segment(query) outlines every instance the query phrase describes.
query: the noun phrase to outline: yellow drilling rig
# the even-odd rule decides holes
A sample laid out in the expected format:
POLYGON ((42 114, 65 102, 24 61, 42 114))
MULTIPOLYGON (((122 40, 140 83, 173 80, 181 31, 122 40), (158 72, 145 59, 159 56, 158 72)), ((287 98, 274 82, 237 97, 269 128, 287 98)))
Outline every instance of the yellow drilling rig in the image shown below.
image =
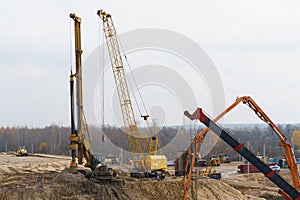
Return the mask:
POLYGON ((76 70, 74 75, 71 70, 70 81, 70 94, 71 116, 71 124, 70 143, 69 147, 71 152, 72 159, 70 163, 70 169, 69 171, 73 173, 78 171, 83 172, 87 175, 86 171, 82 168, 78 169, 78 165, 83 165, 91 169, 93 173, 89 173, 88 177, 95 181, 108 180, 112 180, 115 175, 112 169, 108 167, 96 159, 93 154, 91 140, 88 131, 87 124, 84 118, 83 107, 82 84, 82 62, 81 57, 82 53, 81 44, 81 18, 74 14, 70 14, 70 18, 74 19, 75 41, 75 48, 76 70), (74 82, 76 79, 76 101, 74 98, 74 82), (75 126, 75 101, 76 103, 76 108, 77 129, 75 126))

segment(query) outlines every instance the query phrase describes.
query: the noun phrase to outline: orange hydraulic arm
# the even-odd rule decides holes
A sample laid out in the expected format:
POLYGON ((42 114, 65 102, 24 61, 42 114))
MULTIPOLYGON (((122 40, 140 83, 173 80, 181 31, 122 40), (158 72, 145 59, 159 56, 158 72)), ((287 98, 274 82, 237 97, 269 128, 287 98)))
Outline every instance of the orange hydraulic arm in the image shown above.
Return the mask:
MULTIPOLYGON (((184 176, 182 182, 182 183, 184 190, 184 194, 183 199, 185 200, 187 196, 189 187, 190 187, 190 183, 195 162, 197 152, 198 152, 199 143, 202 143, 206 135, 209 130, 209 128, 205 128, 205 129, 201 131, 198 135, 196 135, 194 139, 191 143, 188 152, 187 159, 186 163, 184 176), (195 144, 194 153, 193 158, 192 156, 192 161, 189 168, 189 162, 191 154, 193 144, 195 144), (187 176, 188 167, 189 169, 189 171, 187 176)), ((241 98, 237 98, 237 100, 225 110, 217 116, 214 120, 214 121, 218 121, 221 118, 227 113, 229 112, 236 106, 241 102, 243 101, 243 100, 242 96, 241 98)))
POLYGON ((286 137, 285 136, 280 130, 271 120, 264 112, 254 101, 251 97, 247 96, 246 97, 242 97, 244 98, 243 103, 248 105, 262 121, 266 122, 274 131, 279 137, 280 139, 279 146, 284 148, 285 151, 284 156, 287 162, 288 168, 290 169, 293 182, 293 184, 296 190, 300 191, 300 187, 299 176, 296 161, 295 163, 295 158, 294 153, 290 144, 286 141, 286 137))
MULTIPOLYGON (((248 105, 262 121, 266 122, 275 132, 280 138, 279 146, 284 147, 285 151, 284 156, 286 160, 291 173, 292 178, 295 189, 299 191, 300 189, 299 176, 297 166, 295 162, 295 157, 290 144, 286 141, 286 137, 263 111, 255 102, 250 96, 243 96, 245 97, 240 97, 236 99, 236 101, 214 119, 215 122, 222 118, 225 114, 229 112, 241 102, 248 105)), ((197 135, 196 135, 194 139, 191 143, 188 152, 186 164, 185 169, 185 173, 182 182, 184 193, 183 199, 185 200, 187 196, 193 169, 194 167, 196 156, 199 147, 199 143, 202 143, 206 135, 210 128, 206 128, 202 131, 197 135), (189 168, 189 162, 191 155, 192 147, 195 143, 194 152, 191 163, 189 168)))

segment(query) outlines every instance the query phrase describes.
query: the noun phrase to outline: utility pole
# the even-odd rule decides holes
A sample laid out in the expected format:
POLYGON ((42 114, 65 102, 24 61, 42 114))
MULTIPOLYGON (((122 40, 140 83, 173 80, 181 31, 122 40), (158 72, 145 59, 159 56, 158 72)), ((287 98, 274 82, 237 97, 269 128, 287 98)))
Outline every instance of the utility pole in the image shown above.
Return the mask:
MULTIPOLYGON (((249 173, 250 168, 249 170, 250 166, 249 168, 250 163, 247 159, 247 170, 249 175, 250 171, 249 173)), ((248 139, 247 144, 248 150, 250 145, 249 142, 249 141, 248 139)))
MULTIPOLYGON (((266 159, 265 150, 265 142, 263 145, 263 151, 264 163, 266 163, 266 159)), ((264 175, 263 188, 267 187, 266 186, 266 180, 264 175)))
POLYGON ((123 162, 123 148, 121 146, 120 153, 120 162, 123 162))

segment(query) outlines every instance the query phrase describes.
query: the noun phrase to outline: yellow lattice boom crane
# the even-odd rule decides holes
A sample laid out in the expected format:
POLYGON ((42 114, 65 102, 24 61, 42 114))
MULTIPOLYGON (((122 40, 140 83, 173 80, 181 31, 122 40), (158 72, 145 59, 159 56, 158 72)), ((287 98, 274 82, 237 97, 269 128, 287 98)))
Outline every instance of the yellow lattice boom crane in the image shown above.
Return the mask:
POLYGON ((121 55, 115 28, 110 14, 107 14, 103 11, 99 11, 98 14, 104 22, 104 32, 105 34, 107 47, 112 67, 114 78, 116 85, 121 108, 124 125, 125 132, 128 133, 127 136, 129 146, 132 153, 141 153, 145 152, 145 146, 142 145, 141 139, 139 136, 132 104, 129 92, 125 73, 124 66, 121 55))
MULTIPOLYGON (((97 13, 103 22, 103 28, 106 40, 107 48, 111 64, 118 95, 119 101, 121 108, 122 115, 124 126, 125 131, 133 161, 136 169, 145 169, 145 163, 148 159, 144 157, 144 153, 151 154, 156 154, 156 151, 159 146, 158 137, 152 137, 149 139, 146 137, 141 138, 141 134, 138 130, 137 126, 134 112, 127 83, 126 76, 119 43, 116 31, 111 15, 100 9, 97 13)), ((149 117, 148 113, 145 115, 140 116, 146 121, 149 117)), ((165 157, 162 159, 166 160, 166 156, 158 155, 155 159, 160 156, 165 157)), ((166 162, 163 168, 166 170, 166 162)))

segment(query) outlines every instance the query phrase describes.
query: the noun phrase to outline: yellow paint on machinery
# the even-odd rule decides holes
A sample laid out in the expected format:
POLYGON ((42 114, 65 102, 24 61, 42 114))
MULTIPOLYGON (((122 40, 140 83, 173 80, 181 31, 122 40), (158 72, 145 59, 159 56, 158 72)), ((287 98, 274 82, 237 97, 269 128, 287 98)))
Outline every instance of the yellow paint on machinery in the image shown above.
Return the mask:
POLYGON ((146 170, 150 170, 153 171, 158 170, 167 171, 167 159, 165 155, 147 155, 145 158, 145 166, 146 170))

